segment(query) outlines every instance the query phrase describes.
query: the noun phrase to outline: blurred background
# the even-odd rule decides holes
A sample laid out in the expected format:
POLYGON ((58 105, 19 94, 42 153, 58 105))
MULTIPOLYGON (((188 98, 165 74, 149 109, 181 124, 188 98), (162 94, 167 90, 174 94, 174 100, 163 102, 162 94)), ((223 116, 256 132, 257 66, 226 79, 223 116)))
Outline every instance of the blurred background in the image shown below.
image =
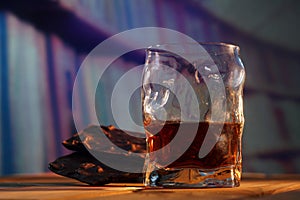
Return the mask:
MULTIPOLYGON (((57 0, 29 0, 25 1, 9 0, 1 0, 0 5, 0 123, 0 175, 47 172, 47 163, 69 152, 62 147, 61 142, 77 132, 74 125, 72 114, 72 88, 78 69, 86 55, 100 42, 115 34, 129 29, 148 26, 163 27, 179 31, 200 42, 224 42, 239 45, 241 49, 240 54, 245 66, 247 75, 244 95, 245 116, 246 120, 243 138, 243 172, 280 173, 300 173, 300 57, 300 1, 294 0, 184 0, 57 0)), ((99 83, 101 91, 97 100, 104 125, 112 124, 112 118, 107 110, 110 104, 109 91, 120 76, 131 68, 144 63, 143 54, 133 52, 115 61, 105 75, 103 82, 99 83)), ((94 98, 89 86, 95 77, 92 68, 89 76, 83 78, 85 92, 76 98, 80 106, 76 112, 82 113, 82 123, 89 123, 89 113, 86 104, 88 98, 94 98)), ((95 67, 101 67, 101 60, 108 59, 110 55, 104 55, 94 59, 95 67)), ((135 112, 137 116, 140 111, 136 109, 135 112)), ((141 35, 139 39, 147 36, 141 35)))

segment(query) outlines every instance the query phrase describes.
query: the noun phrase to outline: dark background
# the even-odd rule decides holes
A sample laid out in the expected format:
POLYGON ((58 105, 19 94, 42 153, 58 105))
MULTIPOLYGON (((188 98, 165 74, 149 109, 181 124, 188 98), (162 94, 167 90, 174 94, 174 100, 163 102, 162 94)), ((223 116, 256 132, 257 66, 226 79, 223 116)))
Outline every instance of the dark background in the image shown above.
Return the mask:
MULTIPOLYGON (((155 27, 163 27, 179 31, 201 42, 224 42, 239 45, 241 49, 241 56, 246 69, 245 102, 245 127, 243 141, 243 170, 249 172, 276 173, 300 173, 300 112, 300 92, 299 88, 300 56, 299 25, 300 9, 299 0, 266 0, 262 1, 212 0, 188 0, 184 1, 174 0, 131 0, 127 1, 115 0, 91 0, 87 1, 77 0, 39 0, 17 1, 0 1, 0 97, 0 176, 16 173, 34 173, 47 171, 47 163, 68 152, 62 147, 61 142, 76 132, 72 116, 72 89, 78 68, 87 54, 100 42, 113 35, 129 29, 148 26, 155 27)), ((116 61, 102 84, 102 95, 97 99, 102 106, 103 122, 107 125, 111 123, 111 118, 106 110, 109 100, 106 95, 120 75, 132 67, 144 63, 143 54, 134 52, 116 61)), ((81 113, 83 123, 88 123, 90 116, 86 104, 88 98, 93 98, 89 89, 90 79, 94 78, 92 69, 89 76, 84 78, 85 92, 76 98, 81 106, 77 112, 81 113)), ((109 58, 108 54, 95 59, 95 68, 105 59, 109 58)), ((140 36, 140 40, 147 36, 140 36)), ((140 112, 136 109, 136 116, 140 112)))

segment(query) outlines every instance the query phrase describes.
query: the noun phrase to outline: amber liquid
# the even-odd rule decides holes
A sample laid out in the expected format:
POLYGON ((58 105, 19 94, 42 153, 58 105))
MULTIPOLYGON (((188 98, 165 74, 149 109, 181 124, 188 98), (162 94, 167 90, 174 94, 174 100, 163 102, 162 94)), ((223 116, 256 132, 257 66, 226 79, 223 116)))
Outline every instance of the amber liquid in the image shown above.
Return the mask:
POLYGON ((180 129, 184 135, 183 139, 189 137, 194 136, 190 146, 186 148, 180 156, 174 161, 169 164, 166 168, 188 168, 211 169, 215 169, 234 165, 239 167, 241 163, 241 140, 243 125, 242 123, 227 123, 203 122, 198 123, 188 122, 171 122, 169 121, 163 124, 159 123, 145 125, 147 136, 147 144, 148 152, 154 152, 158 150, 161 150, 159 154, 154 154, 150 156, 150 160, 156 160, 158 166, 160 161, 166 159, 176 152, 179 151, 180 145, 175 145, 175 147, 167 148, 166 147, 176 135, 180 125, 180 129), (215 132, 216 141, 210 152, 203 157, 199 159, 199 152, 209 128, 215 132), (198 132, 191 135, 191 129, 195 130, 198 132), (160 157, 160 159, 154 158, 156 157, 160 157))

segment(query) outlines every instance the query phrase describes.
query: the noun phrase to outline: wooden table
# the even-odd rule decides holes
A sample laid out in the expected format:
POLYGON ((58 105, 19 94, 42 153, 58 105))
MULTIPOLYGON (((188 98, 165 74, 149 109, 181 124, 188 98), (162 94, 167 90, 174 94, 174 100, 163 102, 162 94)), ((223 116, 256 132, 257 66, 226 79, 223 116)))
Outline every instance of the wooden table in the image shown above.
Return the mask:
POLYGON ((52 174, 28 175, 23 175, 0 178, 0 200, 9 200, 13 199, 18 200, 25 199, 29 200, 38 199, 66 199, 75 200, 80 199, 89 200, 110 199, 114 200, 119 199, 126 200, 143 199, 147 200, 154 199, 170 199, 174 200, 181 199, 255 199, 300 199, 300 175, 271 175, 267 176, 262 174, 248 174, 244 173, 242 182, 240 187, 234 188, 221 188, 199 189, 144 189, 142 184, 111 184, 100 187, 90 186, 71 179, 52 174))

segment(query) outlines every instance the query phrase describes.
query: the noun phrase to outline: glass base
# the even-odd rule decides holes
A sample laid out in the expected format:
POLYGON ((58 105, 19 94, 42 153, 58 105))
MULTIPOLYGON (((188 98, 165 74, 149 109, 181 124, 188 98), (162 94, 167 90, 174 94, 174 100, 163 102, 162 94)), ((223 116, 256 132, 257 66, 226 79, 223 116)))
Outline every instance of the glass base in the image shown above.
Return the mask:
POLYGON ((166 188, 164 187, 181 188, 203 188, 226 187, 239 187, 240 183, 241 172, 239 167, 233 166, 225 167, 216 169, 206 170, 202 170, 197 168, 165 169, 161 169, 146 173, 145 184, 146 187, 159 187, 166 188))

